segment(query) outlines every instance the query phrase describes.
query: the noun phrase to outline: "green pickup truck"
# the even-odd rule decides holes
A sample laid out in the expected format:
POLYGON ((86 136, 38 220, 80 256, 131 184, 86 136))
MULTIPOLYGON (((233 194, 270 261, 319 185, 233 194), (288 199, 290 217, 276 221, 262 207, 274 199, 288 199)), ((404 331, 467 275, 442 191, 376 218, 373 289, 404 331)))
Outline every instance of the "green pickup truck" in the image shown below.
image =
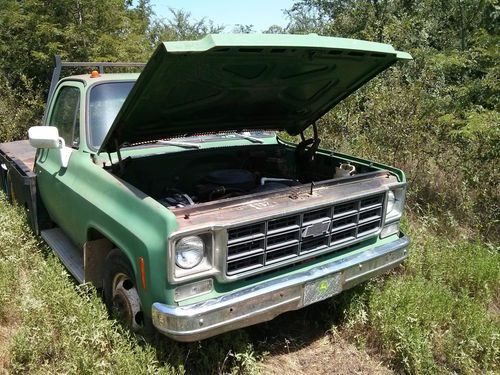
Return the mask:
POLYGON ((411 56, 386 44, 314 35, 218 35, 197 40, 161 43, 147 64, 135 64, 140 73, 111 73, 115 67, 130 69, 133 64, 61 62, 57 59, 42 126, 29 128, 29 140, 0 144, 0 185, 8 197, 26 208, 32 229, 44 238, 79 283, 90 283, 102 291, 108 309, 133 330, 155 329, 178 341, 194 341, 268 320, 280 314, 329 298, 401 263, 406 258, 409 240, 399 229, 406 191, 405 173, 395 168, 320 148, 316 120, 357 89, 399 60, 410 60, 411 56), (95 67, 95 71, 60 78, 62 68, 95 67), (298 145, 279 138, 277 132, 300 136, 298 145))

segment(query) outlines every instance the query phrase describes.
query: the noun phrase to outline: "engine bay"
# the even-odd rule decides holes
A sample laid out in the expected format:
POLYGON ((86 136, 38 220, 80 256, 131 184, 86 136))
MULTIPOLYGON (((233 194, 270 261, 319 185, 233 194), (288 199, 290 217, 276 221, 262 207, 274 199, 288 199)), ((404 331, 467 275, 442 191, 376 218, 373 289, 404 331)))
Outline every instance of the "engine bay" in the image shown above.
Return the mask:
POLYGON ((350 162, 338 156, 317 151, 312 159, 304 159, 293 146, 283 144, 240 147, 224 147, 212 149, 205 149, 124 159, 124 166, 119 177, 155 199, 166 207, 177 208, 251 194, 276 191, 282 189, 289 189, 295 186, 321 181, 347 177, 359 174, 376 171, 378 169, 363 164, 350 162))
POLYGON ((259 178, 257 173, 248 170, 240 169, 221 169, 210 172, 200 180, 200 183, 195 186, 195 194, 192 196, 182 191, 173 188, 167 189, 165 197, 159 199, 160 203, 167 207, 183 207, 202 202, 207 202, 249 194, 271 191, 301 184, 297 179, 283 178, 263 177, 259 178))

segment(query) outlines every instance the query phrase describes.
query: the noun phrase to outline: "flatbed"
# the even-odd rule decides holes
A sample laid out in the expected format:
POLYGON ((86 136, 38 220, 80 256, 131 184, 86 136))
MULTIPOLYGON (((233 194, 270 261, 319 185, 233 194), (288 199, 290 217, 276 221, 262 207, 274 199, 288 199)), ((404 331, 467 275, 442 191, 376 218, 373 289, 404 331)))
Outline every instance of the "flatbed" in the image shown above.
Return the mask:
POLYGON ((22 140, 6 143, 0 143, 0 152, 11 159, 16 161, 21 170, 29 172, 33 172, 34 168, 36 149, 29 144, 29 140, 22 140))
POLYGON ((39 234, 38 201, 36 191, 36 175, 34 172, 36 149, 31 146, 28 140, 21 140, 7 143, 0 143, 0 185, 6 193, 7 196, 10 201, 15 201, 25 208, 28 213, 28 220, 35 233, 39 234))

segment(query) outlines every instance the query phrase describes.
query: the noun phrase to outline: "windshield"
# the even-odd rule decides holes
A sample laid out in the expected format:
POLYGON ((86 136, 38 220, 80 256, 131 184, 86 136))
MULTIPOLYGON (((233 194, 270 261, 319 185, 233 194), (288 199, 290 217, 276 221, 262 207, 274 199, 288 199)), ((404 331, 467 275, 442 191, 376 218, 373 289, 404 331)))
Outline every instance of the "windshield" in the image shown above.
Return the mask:
POLYGON ((89 116, 89 129, 91 146, 95 148, 99 148, 110 128, 114 120, 135 82, 130 80, 129 82, 113 82, 97 85, 93 87, 90 93, 89 116))
MULTIPOLYGON (((113 82, 98 84, 93 87, 90 92, 89 109, 89 139, 91 147, 97 149, 100 147, 113 122, 135 82, 133 81, 127 81, 125 82, 113 82)), ((256 131, 246 131, 239 133, 234 132, 215 134, 209 134, 192 136, 176 137, 171 139, 198 143, 225 140, 232 140, 240 138, 259 138, 274 137, 276 133, 269 131, 254 130, 256 131)), ((145 147, 143 145, 137 147, 145 147)))

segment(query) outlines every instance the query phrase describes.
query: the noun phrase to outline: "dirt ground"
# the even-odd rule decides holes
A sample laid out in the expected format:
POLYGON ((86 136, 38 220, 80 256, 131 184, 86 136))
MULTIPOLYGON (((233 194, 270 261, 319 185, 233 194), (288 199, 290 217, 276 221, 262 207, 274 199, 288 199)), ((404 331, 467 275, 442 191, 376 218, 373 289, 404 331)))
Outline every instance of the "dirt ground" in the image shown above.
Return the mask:
POLYGON ((10 359, 8 353, 11 340, 15 332, 16 328, 8 324, 5 324, 0 321, 0 375, 8 374, 8 368, 10 359))
POLYGON ((268 352, 263 361, 259 364, 262 374, 281 375, 303 375, 336 374, 340 375, 349 374, 375 374, 380 375, 395 373, 372 354, 358 348, 347 339, 337 328, 343 307, 335 307, 332 300, 317 303, 297 311, 289 312, 279 316, 273 320, 248 329, 259 350, 268 352))
POLYGON ((300 349, 290 352, 285 350, 283 354, 274 355, 267 358, 261 365, 261 369, 264 374, 278 375, 286 375, 291 374, 295 375, 304 374, 310 375, 325 374, 375 374, 379 375, 392 374, 394 373, 382 364, 371 358, 368 354, 357 348, 340 337, 333 338, 329 336, 325 336, 312 342, 300 349))

